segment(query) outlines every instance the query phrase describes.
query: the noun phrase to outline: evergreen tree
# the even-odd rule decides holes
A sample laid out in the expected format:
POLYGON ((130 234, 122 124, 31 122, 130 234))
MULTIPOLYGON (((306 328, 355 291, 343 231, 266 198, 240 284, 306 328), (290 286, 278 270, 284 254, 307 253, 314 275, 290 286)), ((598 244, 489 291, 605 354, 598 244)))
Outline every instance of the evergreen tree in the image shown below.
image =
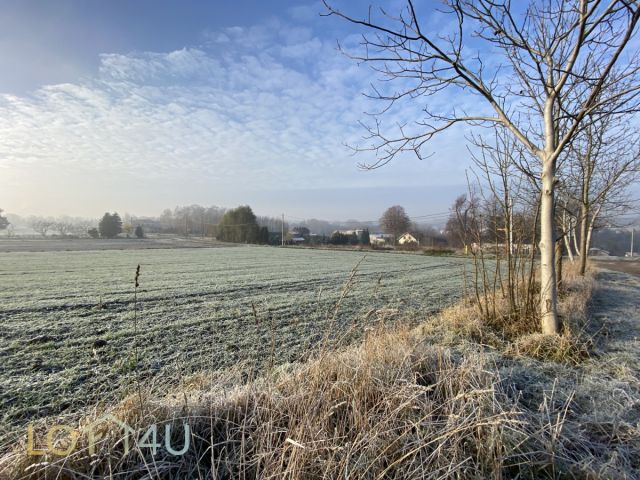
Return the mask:
POLYGON ((268 244, 269 242, 269 234, 268 227, 264 226, 260 228, 259 237, 259 243, 264 244, 268 244))
POLYGON ((336 231, 331 236, 329 240, 329 243, 336 245, 345 245, 349 243, 349 236, 346 235, 340 232, 336 231))
POLYGON ((122 232, 122 221, 118 213, 114 212, 113 214, 109 214, 107 211, 102 218, 99 223, 98 228, 101 238, 114 238, 122 232))
POLYGON ((139 224, 135 229, 135 236, 140 239, 143 238, 144 238, 144 232, 141 226, 139 224))
POLYGON ((371 245, 370 244, 370 234, 368 229, 364 229, 360 237, 360 243, 365 246, 371 245))

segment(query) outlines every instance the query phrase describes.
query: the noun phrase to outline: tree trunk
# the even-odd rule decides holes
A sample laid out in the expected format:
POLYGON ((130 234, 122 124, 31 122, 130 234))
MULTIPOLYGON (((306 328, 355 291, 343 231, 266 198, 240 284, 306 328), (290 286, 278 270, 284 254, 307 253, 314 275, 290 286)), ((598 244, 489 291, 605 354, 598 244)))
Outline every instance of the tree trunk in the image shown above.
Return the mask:
POLYGON ((552 160, 550 162, 548 153, 544 158, 542 178, 541 209, 540 240, 539 244, 541 257, 540 262, 540 305, 542 328, 543 334, 559 334, 559 325, 557 313, 557 290, 555 266, 555 234, 554 193, 555 170, 552 160))
POLYGON ((555 100, 554 96, 550 96, 546 100, 544 110, 545 148, 541 155, 542 163, 542 185, 540 203, 540 240, 539 244, 540 250, 540 307, 542 330, 544 334, 551 335, 559 333, 559 322, 557 312, 557 288, 555 266, 555 246, 556 242, 555 219, 555 160, 554 156, 557 146, 557 138, 553 113, 555 100))
POLYGON ((557 239, 555 243, 555 256, 556 280, 557 288, 559 291, 562 287, 562 244, 561 239, 557 239))
MULTIPOLYGON (((586 238, 586 252, 588 252, 590 248, 592 235, 595 223, 599 215, 601 204, 596 207, 591 214, 591 218, 588 226, 586 238)), ((586 256, 585 259, 585 264, 584 268, 586 273, 586 256)), ((584 276, 584 271, 583 274, 584 276)))
POLYGON ((577 243, 576 226, 575 222, 572 228, 573 228, 573 233, 572 235, 573 239, 573 243, 576 255, 578 256, 582 255, 581 254, 579 247, 577 243))
POLYGON ((567 224, 567 215, 565 210, 562 216, 562 224, 564 232, 564 241, 567 252, 571 263, 575 262, 574 261, 573 253, 571 247, 571 235, 572 237, 571 219, 569 219, 567 224))
POLYGON ((581 213, 580 236, 580 264, 579 275, 584 276, 586 270, 586 266, 588 254, 588 205, 584 203, 581 206, 581 213))

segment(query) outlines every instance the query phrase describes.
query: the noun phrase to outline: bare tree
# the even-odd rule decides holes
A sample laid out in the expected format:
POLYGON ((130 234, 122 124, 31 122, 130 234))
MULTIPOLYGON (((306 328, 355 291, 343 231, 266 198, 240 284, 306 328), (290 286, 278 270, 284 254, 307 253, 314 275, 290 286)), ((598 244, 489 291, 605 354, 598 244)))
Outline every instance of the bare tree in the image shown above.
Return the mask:
MULTIPOLYGON (((484 216, 489 227, 489 234, 486 238, 493 241, 496 260, 494 278, 498 278, 503 295, 509 302, 510 313, 514 319, 518 318, 526 322, 535 313, 533 280, 534 252, 532 242, 535 237, 536 219, 540 194, 540 187, 527 162, 526 154, 519 145, 517 140, 507 128, 499 127, 494 129, 492 138, 488 139, 482 136, 471 135, 470 141, 479 148, 471 153, 475 167, 473 171, 479 186, 478 189, 484 201, 484 216), (505 279, 500 265, 503 260, 506 262, 505 279)), ((493 291, 495 297, 495 285, 493 291)))
POLYGON ((368 128, 370 145, 354 148, 377 153, 377 160, 364 168, 376 168, 385 164, 403 152, 410 151, 423 159, 425 146, 434 136, 460 123, 478 126, 500 126, 508 129, 526 150, 539 161, 541 178, 540 215, 540 304, 542 329, 545 334, 559 333, 555 263, 555 212, 556 169, 559 157, 587 122, 605 115, 617 115, 637 111, 640 88, 638 52, 628 52, 626 48, 635 32, 640 15, 640 3, 627 0, 550 0, 513 5, 510 0, 447 0, 445 13, 453 17, 457 26, 447 34, 427 32, 411 0, 395 17, 380 9, 378 18, 370 7, 367 18, 355 18, 336 9, 323 0, 327 9, 326 15, 334 15, 366 28, 373 35, 363 37, 363 53, 347 54, 359 61, 369 62, 386 81, 394 81, 399 90, 373 88, 372 98, 387 102, 368 128), (448 101, 448 107, 438 111, 428 105, 423 108, 424 116, 412 125, 399 124, 394 132, 385 132, 380 119, 397 102, 436 95, 445 90, 456 90, 463 94, 472 94, 477 100, 473 113, 448 101), (472 42, 474 53, 466 46, 472 42))
POLYGON ((478 208, 477 202, 472 192, 468 195, 461 195, 456 198, 450 210, 450 215, 445 227, 445 231, 452 245, 458 245, 464 247, 466 252, 474 239, 473 234, 477 229, 477 224, 476 212, 478 208))
POLYGON ((49 230, 53 227, 55 222, 51 220, 39 218, 33 218, 30 222, 30 227, 37 233, 38 233, 44 237, 46 236, 49 230))
POLYGON ((96 225, 98 221, 94 220, 77 219, 72 223, 72 227, 71 232, 76 236, 80 237, 88 235, 88 230, 96 225))
POLYGON ((384 232, 392 234, 394 237, 394 243, 396 242, 399 236, 408 231, 411 226, 411 222, 403 207, 398 205, 387 208, 380 219, 380 224, 384 232))
POLYGON ((73 230, 74 226, 72 222, 61 219, 53 222, 51 226, 53 230, 57 231, 63 237, 69 235, 73 230))
POLYGON ((613 217, 625 213, 630 205, 627 187, 637 179, 640 167, 640 144, 637 130, 631 129, 617 117, 603 117, 596 121, 589 122, 581 133, 568 148, 566 165, 560 187, 564 201, 560 203, 565 234, 565 244, 571 258, 572 238, 580 263, 580 273, 584 275, 593 230, 602 214, 606 214, 610 222, 613 217), (574 230, 579 225, 579 236, 574 230))

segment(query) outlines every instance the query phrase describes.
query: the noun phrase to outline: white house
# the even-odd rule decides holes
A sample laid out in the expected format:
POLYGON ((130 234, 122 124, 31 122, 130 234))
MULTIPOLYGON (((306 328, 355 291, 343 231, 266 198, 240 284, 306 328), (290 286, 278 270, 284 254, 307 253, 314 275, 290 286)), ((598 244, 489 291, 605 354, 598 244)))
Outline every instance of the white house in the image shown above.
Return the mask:
POLYGON ((373 245, 382 246, 387 244, 388 243, 393 243, 393 235, 389 234, 379 233, 375 234, 370 234, 370 244, 373 245))
POLYGON ((339 233, 348 236, 355 235, 359 237, 360 239, 360 237, 364 231, 363 229, 353 229, 351 230, 337 230, 333 233, 339 233))
POLYGON ((406 233, 399 237, 398 242, 399 245, 419 245, 419 241, 411 234, 410 233, 406 233))

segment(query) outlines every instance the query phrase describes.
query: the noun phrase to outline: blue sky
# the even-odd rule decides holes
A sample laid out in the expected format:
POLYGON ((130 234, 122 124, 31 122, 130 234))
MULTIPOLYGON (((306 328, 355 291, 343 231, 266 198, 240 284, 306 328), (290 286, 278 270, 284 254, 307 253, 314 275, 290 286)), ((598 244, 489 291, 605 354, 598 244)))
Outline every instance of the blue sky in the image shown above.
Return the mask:
MULTIPOLYGON (((4 63, 0 77, 0 207, 11 213, 26 214, 98 216, 105 210, 158 215, 163 208, 194 203, 227 206, 249 203, 258 214, 280 215, 281 211, 296 217, 376 219, 388 205, 401 204, 414 216, 443 211, 465 187, 464 172, 469 163, 462 129, 448 131, 432 143, 433 157, 422 162, 408 155, 381 169, 363 173, 356 163, 373 159, 364 154, 353 156, 345 144, 359 143, 364 132, 357 122, 377 106, 362 95, 376 78, 367 66, 354 63, 336 51, 336 40, 348 46, 358 43, 358 30, 335 18, 320 18, 321 3, 300 1, 85 1, 23 1, 0 1, 0 57, 4 63)), ((389 121, 412 121, 419 112, 420 104, 400 106, 389 114, 389 121)), ((351 11, 367 11, 365 2, 348 2, 351 11)))

